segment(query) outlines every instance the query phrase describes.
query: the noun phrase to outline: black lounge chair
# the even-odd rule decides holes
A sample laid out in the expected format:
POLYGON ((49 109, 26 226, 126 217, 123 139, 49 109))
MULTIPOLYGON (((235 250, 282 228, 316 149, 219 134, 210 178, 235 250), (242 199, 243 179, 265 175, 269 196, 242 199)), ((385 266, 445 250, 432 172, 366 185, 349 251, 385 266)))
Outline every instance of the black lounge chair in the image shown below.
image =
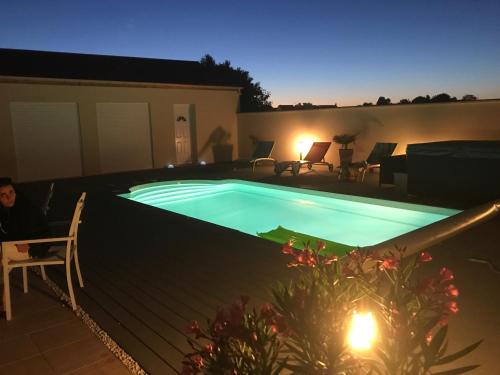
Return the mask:
POLYGON ((273 141, 258 141, 256 144, 255 149, 250 159, 240 159, 235 162, 238 167, 247 166, 249 162, 252 167, 252 171, 255 171, 256 164, 266 161, 270 161, 275 164, 277 160, 271 157, 272 152, 274 148, 275 142, 273 141))
POLYGON ((329 171, 332 172, 333 170, 333 164, 325 161, 325 156, 332 142, 314 142, 311 147, 304 159, 300 161, 302 165, 307 165, 307 168, 311 170, 314 165, 324 165, 328 166, 329 171))
POLYGON ((392 155, 398 143, 385 143, 377 142, 374 146, 371 152, 366 160, 359 162, 354 162, 350 164, 350 167, 359 169, 359 176, 361 176, 361 182, 363 182, 365 177, 366 171, 376 168, 380 168, 380 164, 383 159, 388 158, 392 155))
POLYGON ((300 168, 305 164, 310 171, 314 165, 326 165, 331 173, 333 170, 333 164, 325 161, 325 156, 332 142, 314 142, 306 155, 303 160, 295 161, 289 161, 278 163, 276 164, 275 169, 276 174, 279 175, 285 171, 290 171, 294 175, 298 175, 300 168))

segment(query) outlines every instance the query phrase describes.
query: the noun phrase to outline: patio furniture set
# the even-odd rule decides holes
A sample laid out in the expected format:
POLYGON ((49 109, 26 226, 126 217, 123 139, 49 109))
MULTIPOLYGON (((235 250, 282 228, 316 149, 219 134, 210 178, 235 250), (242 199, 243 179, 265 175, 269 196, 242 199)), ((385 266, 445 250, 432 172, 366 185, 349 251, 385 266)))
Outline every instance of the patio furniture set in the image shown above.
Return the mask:
MULTIPOLYGON (((271 161, 275 164, 274 171, 279 177, 283 172, 288 171, 294 176, 299 174, 301 168, 305 166, 310 170, 316 165, 326 166, 330 172, 334 172, 334 165, 325 160, 325 156, 331 145, 331 142, 314 142, 308 152, 302 160, 296 160, 278 161, 271 156, 275 142, 273 141, 259 141, 251 158, 248 160, 252 166, 252 171, 254 171, 257 164, 263 161, 271 161)), ((376 143, 373 149, 367 159, 359 162, 352 162, 352 157, 344 160, 341 158, 339 167, 335 168, 339 171, 339 179, 342 179, 349 174, 349 170, 354 169, 358 171, 358 176, 362 183, 364 179, 366 171, 380 167, 380 163, 382 159, 391 156, 396 147, 397 143, 376 143)))

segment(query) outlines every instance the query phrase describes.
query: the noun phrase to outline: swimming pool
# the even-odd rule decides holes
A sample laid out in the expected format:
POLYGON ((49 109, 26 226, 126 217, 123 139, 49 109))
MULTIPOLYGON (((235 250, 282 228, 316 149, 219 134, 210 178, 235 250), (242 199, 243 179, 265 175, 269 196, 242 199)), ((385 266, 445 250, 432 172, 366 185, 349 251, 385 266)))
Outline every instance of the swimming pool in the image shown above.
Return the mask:
POLYGON ((256 236, 260 233, 271 231, 280 226, 293 231, 351 246, 367 246, 374 245, 444 219, 460 212, 456 210, 361 197, 330 193, 238 180, 187 180, 154 183, 132 187, 129 193, 120 196, 138 202, 236 230, 256 236))

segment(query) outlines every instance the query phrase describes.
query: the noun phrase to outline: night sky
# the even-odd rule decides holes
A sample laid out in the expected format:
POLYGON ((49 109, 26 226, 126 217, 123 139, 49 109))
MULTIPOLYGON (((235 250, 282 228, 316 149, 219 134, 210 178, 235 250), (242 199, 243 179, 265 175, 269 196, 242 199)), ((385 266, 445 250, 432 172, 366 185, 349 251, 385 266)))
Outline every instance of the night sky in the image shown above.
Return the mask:
POLYGON ((500 98, 500 1, 496 0, 362 1, 280 1, 234 1, 109 0, 65 1, 41 0, 3 1, 0 12, 0 47, 26 49, 187 60, 198 60, 205 54, 211 54, 217 62, 231 61, 232 65, 246 70, 269 91, 274 105, 307 102, 318 104, 356 105, 365 102, 376 102, 379 96, 390 97, 394 103, 403 98, 411 99, 419 95, 435 95, 444 91, 459 98, 466 94, 474 94, 481 99, 500 98))

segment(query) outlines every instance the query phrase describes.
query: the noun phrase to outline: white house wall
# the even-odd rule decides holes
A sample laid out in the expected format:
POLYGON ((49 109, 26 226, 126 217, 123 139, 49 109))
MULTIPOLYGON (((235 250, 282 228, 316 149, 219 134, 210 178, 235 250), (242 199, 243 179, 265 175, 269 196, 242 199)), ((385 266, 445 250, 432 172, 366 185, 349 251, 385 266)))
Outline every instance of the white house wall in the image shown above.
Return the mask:
POLYGON ((0 77, 0 174, 19 178, 14 141, 14 133, 9 104, 15 102, 59 103, 66 102, 76 103, 78 110, 78 119, 81 141, 82 175, 104 174, 110 168, 101 156, 102 147, 99 143, 99 130, 96 103, 119 103, 125 106, 129 103, 146 103, 149 108, 149 117, 151 140, 152 168, 159 168, 176 161, 174 119, 174 104, 184 103, 192 105, 195 111, 196 131, 194 143, 198 148, 198 159, 213 162, 211 146, 200 152, 213 130, 220 126, 232 135, 230 141, 234 144, 233 159, 238 156, 238 144, 237 113, 239 97, 239 90, 235 88, 133 84, 127 83, 110 85, 100 82, 89 84, 82 82, 53 81, 48 82, 30 79, 14 79, 10 77, 0 77))

